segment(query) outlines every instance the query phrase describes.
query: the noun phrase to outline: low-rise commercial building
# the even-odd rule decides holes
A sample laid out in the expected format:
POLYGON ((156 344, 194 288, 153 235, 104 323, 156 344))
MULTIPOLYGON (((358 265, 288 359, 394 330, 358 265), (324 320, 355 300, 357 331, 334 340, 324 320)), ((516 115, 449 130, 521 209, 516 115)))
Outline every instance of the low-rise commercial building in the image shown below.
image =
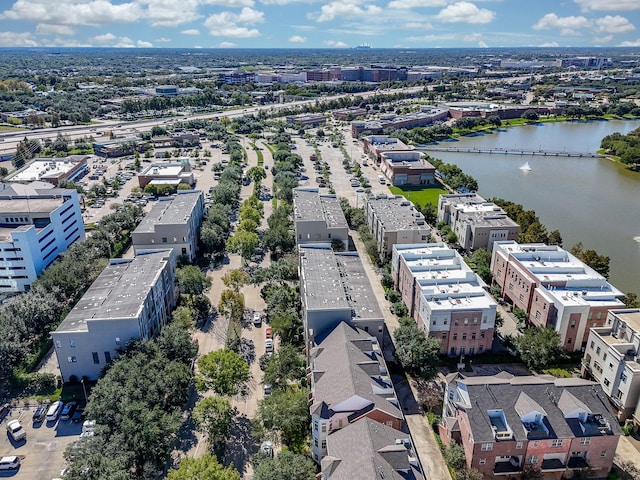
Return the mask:
POLYGON ((445 391, 442 419, 439 428, 444 444, 455 442, 464 446, 467 468, 477 469, 487 478, 519 478, 530 468, 541 471, 542 478, 558 480, 571 477, 578 471, 589 470, 595 478, 605 478, 611 469, 621 432, 618 424, 609 407, 604 394, 598 384, 578 378, 559 378, 540 376, 517 376, 503 372, 497 375, 465 378, 457 374, 451 374, 445 391))
POLYGON ((329 243, 340 240, 345 246, 349 244, 348 231, 348 225, 344 214, 337 197, 335 194, 321 194, 317 188, 295 188, 293 194, 294 218, 294 225, 297 244, 314 243, 329 243))
POLYGON ((469 194, 452 194, 440 195, 438 205, 438 220, 447 223, 456 235, 456 242, 459 246, 467 251, 471 251, 481 248, 492 249, 495 241, 518 240, 520 228, 518 224, 510 218, 502 208, 491 202, 487 202, 474 192, 469 194))
POLYGON ((321 462, 321 480, 370 479, 388 479, 421 480, 425 478, 422 472, 409 435, 392 428, 378 421, 366 419, 349 425, 331 435, 327 442, 327 454, 321 462))
POLYGON ((368 155, 370 159, 379 164, 382 160, 382 154, 386 152, 399 151, 405 151, 410 150, 410 147, 400 140, 396 138, 383 135, 370 135, 362 138, 363 148, 364 153, 368 155))
POLYGON ((443 242, 430 244, 394 245, 393 250, 391 272, 395 287, 400 292, 402 300, 408 308, 409 314, 416 320, 418 327, 431 337, 438 339, 441 345, 440 352, 451 356, 480 354, 491 350, 494 335, 497 304, 486 290, 486 285, 470 268, 456 251, 447 247, 443 242))
POLYGON ((15 172, 7 176, 4 180, 8 182, 25 183, 29 183, 35 181, 44 181, 52 184, 56 186, 64 179, 72 181, 78 180, 87 172, 88 168, 87 163, 90 157, 82 155, 72 155, 64 158, 36 158, 32 160, 15 172))
POLYGON ((195 184, 195 178, 188 159, 184 159, 179 163, 162 163, 158 162, 149 164, 138 176, 139 187, 144 188, 149 184, 154 185, 170 185, 175 188, 182 183, 193 187, 195 184))
POLYGON ((393 186, 416 185, 433 185, 436 183, 435 178, 435 167, 424 159, 424 155, 420 152, 411 150, 405 151, 394 151, 382 152, 380 170, 393 186))
POLYGON ((157 202, 132 233, 132 243, 136 254, 150 249, 167 248, 174 249, 176 257, 183 256, 192 262, 196 255, 198 244, 198 233, 204 214, 204 194, 200 191, 179 191, 175 197, 168 197, 157 202))
MULTIPOLYGON (((370 419, 383 423, 397 430, 402 428, 404 419, 377 339, 369 333, 341 322, 330 331, 321 337, 316 337, 317 342, 310 352, 309 369, 309 381, 311 385, 310 404, 310 411, 312 419, 312 457, 318 464, 326 457, 331 436, 351 424, 370 419)), ((360 462, 366 458, 358 454, 360 462)))
POLYGON ((384 319, 376 298, 359 256, 354 252, 335 253, 326 243, 324 246, 299 246, 299 255, 300 289, 301 295, 303 323, 307 345, 317 336, 334 328, 341 322, 357 327, 375 336, 381 345, 383 341, 384 331, 384 319))
POLYGON ((417 210, 413 204, 401 196, 372 195, 365 197, 364 204, 365 219, 369 230, 377 243, 380 257, 384 258, 390 256, 395 244, 411 244, 428 241, 431 233, 430 227, 426 224, 423 214, 417 210))
POLYGON ((132 339, 148 339, 158 334, 169 318, 176 301, 175 274, 175 261, 172 249, 146 253, 131 259, 113 259, 98 277, 52 335, 55 350, 62 378, 64 382, 85 377, 90 380, 97 380, 101 371, 115 359, 132 339))
POLYGON ((632 417, 636 426, 640 425, 640 309, 625 309, 623 310, 612 310, 608 312, 607 320, 604 326, 591 328, 588 339, 582 363, 582 374, 598 382, 607 395, 617 414, 618 418, 622 421, 632 417))
POLYGON ((94 153, 99 156, 104 157, 117 157, 127 155, 132 155, 134 152, 143 150, 143 141, 137 137, 128 137, 124 138, 109 139, 93 142, 94 153))
POLYGON ((73 190, 54 188, 51 184, 43 182, 35 182, 29 185, 0 183, 0 294, 25 291, 29 289, 40 273, 75 242, 85 238, 84 226, 77 192, 73 190))
POLYGON ((295 115, 286 116, 286 123, 295 125, 316 127, 322 125, 326 123, 326 117, 321 114, 301 114, 295 115))
POLYGON ((558 246, 549 246, 542 244, 519 244, 514 241, 499 241, 494 243, 491 269, 494 281, 500 288, 502 298, 514 306, 527 312, 527 320, 530 325, 554 328, 560 335, 564 348, 570 351, 579 351, 586 346, 590 328, 604 326, 608 311, 625 308, 622 300, 624 294, 608 282, 604 277, 569 253, 558 246))

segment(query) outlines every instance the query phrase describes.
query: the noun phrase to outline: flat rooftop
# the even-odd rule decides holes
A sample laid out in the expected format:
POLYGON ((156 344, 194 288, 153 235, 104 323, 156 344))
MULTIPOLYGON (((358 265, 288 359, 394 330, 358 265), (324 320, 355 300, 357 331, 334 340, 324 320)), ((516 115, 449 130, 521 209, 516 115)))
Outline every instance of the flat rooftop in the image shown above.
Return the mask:
POLYGON ((357 255, 349 253, 334 253, 331 249, 300 247, 301 280, 304 282, 307 310, 352 309, 356 318, 363 319, 372 318, 377 319, 383 317, 374 293, 361 261, 357 255))
POLYGON ((168 176, 177 177, 183 170, 183 166, 180 164, 169 164, 153 163, 143 170, 139 175, 142 176, 168 176))
POLYGON ((349 228, 338 199, 336 195, 328 194, 320 194, 316 189, 294 189, 294 219, 297 221, 325 221, 330 228, 349 228))
POLYGON ((164 251, 140 255, 132 259, 120 259, 114 260, 106 267, 63 321, 56 331, 61 332, 78 332, 87 331, 87 321, 93 320, 124 319, 137 317, 142 309, 145 300, 165 265, 169 260, 170 251, 164 251))
POLYGON ((494 299, 477 283, 451 283, 447 284, 439 284, 421 288, 421 295, 426 301, 432 311, 443 310, 471 310, 495 308, 497 305, 494 299))
POLYGON ((440 195, 440 202, 444 202, 452 205, 465 204, 471 205, 481 203, 488 203, 484 198, 480 196, 476 193, 469 193, 467 194, 446 194, 440 195))
POLYGON ((637 309, 625 311, 615 312, 615 316, 626 323, 629 327, 633 328, 636 332, 640 332, 640 310, 637 309))
POLYGON ((53 178, 57 178, 75 169, 87 157, 78 155, 65 158, 37 158, 28 163, 27 165, 7 178, 7 181, 16 182, 28 182, 42 179, 53 178))
POLYGON ((465 212, 458 214, 458 222, 465 222, 472 225, 477 225, 491 227, 519 227, 519 225, 509 217, 506 213, 502 212, 502 213, 494 211, 477 211, 469 212, 465 211, 465 212))
POLYGON ((52 198, 41 197, 8 199, 0 197, 0 215, 17 215, 36 216, 44 214, 47 215, 59 208, 65 201, 62 197, 52 198))
POLYGON ((202 195, 201 190, 196 192, 179 194, 170 200, 162 200, 155 204, 143 219, 133 233, 154 233, 156 225, 187 225, 191 215, 202 195))
POLYGON ((385 231, 418 230, 430 230, 429 225, 425 222, 424 217, 414 206, 411 202, 400 196, 390 197, 372 196, 365 199, 366 204, 375 214, 379 221, 383 224, 385 231))

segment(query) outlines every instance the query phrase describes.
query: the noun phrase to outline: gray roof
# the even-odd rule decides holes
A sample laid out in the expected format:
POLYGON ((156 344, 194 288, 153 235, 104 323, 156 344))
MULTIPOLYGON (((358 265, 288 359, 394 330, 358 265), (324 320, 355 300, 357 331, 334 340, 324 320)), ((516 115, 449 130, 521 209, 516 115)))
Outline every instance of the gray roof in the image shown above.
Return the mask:
POLYGON ((143 219, 133 233, 154 233, 156 225, 184 225, 188 223, 190 216, 200 200, 204 197, 201 191, 192 192, 179 194, 170 200, 159 201, 143 219))
POLYGON ((294 217, 296 221, 320 221, 324 220, 329 228, 349 228, 337 196, 332 194, 321 194, 315 189, 301 189, 299 188, 294 190, 294 217))
POLYGON ((410 201, 401 196, 388 197, 386 196, 371 196, 365 198, 365 203, 375 214, 377 218, 383 225, 386 232, 411 230, 430 230, 430 227, 425 222, 424 216, 415 207, 410 201))
POLYGON ((60 325, 55 332, 87 331, 86 321, 96 319, 114 319, 133 318, 137 317, 142 309, 146 299, 164 268, 170 261, 171 250, 164 250, 140 255, 132 259, 115 259, 104 269, 60 325))
POLYGON ((354 253, 335 253, 329 248, 317 248, 301 246, 299 250, 300 254, 301 279, 304 283, 305 303, 308 310, 352 309, 355 320, 372 319, 382 319, 383 316, 374 293, 359 256, 354 253))
POLYGON ((545 415, 544 423, 550 434, 535 438, 567 438, 606 435, 620 435, 620 429, 601 387, 596 383, 577 378, 559 379, 548 376, 520 376, 503 375, 497 376, 471 377, 452 381, 465 385, 470 403, 461 405, 466 411, 473 434, 474 443, 493 442, 495 439, 487 411, 501 409, 516 441, 529 440, 520 416, 535 410, 545 415), (584 406, 590 415, 602 415, 611 429, 605 434, 588 424, 580 424, 577 418, 566 418, 564 416, 584 406), (567 397, 568 393, 574 398, 567 397))
POLYGON ((380 375, 381 370, 386 371, 386 364, 376 339, 366 332, 341 322, 312 350, 312 371, 314 387, 314 403, 310 409, 324 418, 330 417, 333 413, 332 408, 342 402, 355 396, 368 400, 370 404, 365 411, 375 408, 398 418, 402 418, 402 412, 390 400, 395 400, 395 393, 385 396, 374 393, 374 389, 394 389, 389 377, 380 375))
POLYGON ((418 463, 411 447, 409 435, 370 419, 364 419, 347 426, 329 435, 327 442, 327 449, 328 455, 323 458, 321 464, 323 474, 330 480, 355 480, 359 479, 374 480, 420 480, 425 478, 417 467, 418 463))

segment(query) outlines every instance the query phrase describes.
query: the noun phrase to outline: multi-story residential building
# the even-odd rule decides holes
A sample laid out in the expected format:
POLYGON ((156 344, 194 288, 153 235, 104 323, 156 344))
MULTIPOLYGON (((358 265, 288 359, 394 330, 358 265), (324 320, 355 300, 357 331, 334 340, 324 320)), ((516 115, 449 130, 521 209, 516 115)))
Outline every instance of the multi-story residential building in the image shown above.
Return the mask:
POLYGON ((190 262, 195 258, 198 245, 198 231, 201 225, 204 213, 204 197, 202 191, 179 191, 177 196, 159 200, 132 233, 132 243, 136 254, 149 249, 168 248, 173 248, 176 256, 186 256, 190 262))
POLYGON ((85 233, 78 195, 75 190, 54 188, 51 184, 43 182, 35 182, 29 185, 0 183, 0 294, 27 291, 43 270, 53 262, 58 255, 66 251, 74 242, 84 239, 85 233))
POLYGON ((462 355, 470 355, 490 351, 492 347, 497 304, 485 289, 486 285, 467 265, 459 254, 442 243, 398 245, 393 246, 392 263, 392 275, 396 289, 400 292, 403 301, 420 328, 431 337, 439 339, 441 345, 440 352, 451 356, 462 355))
POLYGON ((440 195, 438 205, 438 219, 450 225, 457 238, 457 244, 466 251, 470 251, 482 248, 492 249, 495 241, 517 240, 520 228, 518 224, 510 218, 502 208, 491 202, 487 202, 481 197, 473 192, 469 194, 452 194, 440 195))
POLYGON ((411 150, 406 151, 395 151, 383 152, 381 155, 381 161, 380 170, 394 186, 413 185, 431 185, 435 184, 435 167, 425 160, 422 152, 411 150))
POLYGON ((560 335, 564 348, 570 351, 579 351, 586 346, 590 328, 604 326, 608 310, 625 308, 622 299, 625 295, 612 285, 601 275, 569 253, 558 246, 549 246, 542 244, 519 244, 514 241, 498 241, 494 243, 491 269, 494 281, 500 288, 502 297, 514 306, 527 312, 528 323, 537 326, 554 328, 560 335))
POLYGON ((89 156, 79 155, 72 155, 64 158, 36 158, 32 160, 15 172, 7 176, 4 180, 8 182, 28 183, 41 180, 52 184, 56 186, 64 179, 74 181, 78 180, 86 173, 88 168, 87 163, 89 156))
POLYGON ((392 480, 421 480, 425 478, 422 472, 409 435, 374 420, 364 419, 358 422, 351 424, 332 434, 327 441, 327 455, 321 461, 321 480, 385 479, 392 480))
POLYGON ((141 188, 145 188, 148 184, 157 186, 162 185, 169 185, 177 189, 178 185, 185 184, 193 187, 195 184, 195 178, 189 162, 188 158, 183 158, 180 163, 152 163, 147 166, 138 174, 138 183, 141 188))
POLYGON ((333 433, 352 423, 367 419, 371 419, 398 430, 402 428, 404 419, 377 339, 369 333, 341 321, 327 334, 316 338, 317 342, 310 352, 308 379, 311 385, 310 404, 310 411, 312 419, 312 454, 315 461, 319 464, 327 454, 327 443, 333 433))
POLYGON ((636 425, 640 425, 639 407, 640 409, 640 309, 626 309, 622 310, 609 310, 605 326, 591 328, 588 339, 582 363, 583 376, 591 377, 600 384, 603 390, 608 396, 620 420, 625 420, 633 416, 636 425))
POLYGON ((293 194, 294 216, 294 225, 297 244, 314 243, 330 243, 334 241, 340 241, 348 246, 348 225, 344 214, 337 197, 335 194, 321 194, 317 188, 301 188, 295 188, 293 194))
POLYGON ((131 259, 113 259, 98 277, 52 335, 62 379, 66 382, 73 378, 80 379, 84 377, 95 381, 104 367, 108 365, 131 340, 150 338, 158 334, 169 318, 176 299, 175 284, 175 261, 172 249, 141 254, 131 259))
POLYGON ((612 467, 614 456, 621 432, 618 424, 599 385, 579 378, 561 378, 530 376, 519 377, 503 372, 495 376, 473 377, 465 378, 456 374, 451 376, 445 391, 442 420, 439 429, 444 443, 457 442, 464 447, 467 467, 479 470, 487 478, 519 478, 529 469, 540 470, 544 479, 570 478, 576 471, 588 470, 597 478, 605 478, 612 467))
POLYGON ((341 322, 357 327, 376 337, 382 345, 384 334, 384 319, 374 292, 366 274, 360 258, 355 252, 334 253, 328 244, 324 246, 299 246, 299 268, 303 323, 307 345, 317 336, 333 328, 341 322))
POLYGON ((397 244, 412 244, 428 241, 431 233, 430 227, 426 224, 423 214, 416 209, 412 203, 401 196, 374 195, 365 197, 364 204, 365 219, 372 235, 377 242, 379 254, 383 259, 391 255, 393 246, 397 244))

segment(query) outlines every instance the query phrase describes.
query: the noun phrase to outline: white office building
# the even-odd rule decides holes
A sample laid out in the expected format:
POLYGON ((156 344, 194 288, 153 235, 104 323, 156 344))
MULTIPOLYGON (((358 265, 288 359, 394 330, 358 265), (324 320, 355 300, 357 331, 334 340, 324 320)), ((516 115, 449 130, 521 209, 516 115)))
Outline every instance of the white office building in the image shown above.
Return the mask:
POLYGON ((55 188, 50 183, 34 182, 29 185, 0 183, 0 294, 26 291, 48 265, 60 254, 66 251, 71 244, 85 237, 83 222, 77 191, 73 190, 55 188))

